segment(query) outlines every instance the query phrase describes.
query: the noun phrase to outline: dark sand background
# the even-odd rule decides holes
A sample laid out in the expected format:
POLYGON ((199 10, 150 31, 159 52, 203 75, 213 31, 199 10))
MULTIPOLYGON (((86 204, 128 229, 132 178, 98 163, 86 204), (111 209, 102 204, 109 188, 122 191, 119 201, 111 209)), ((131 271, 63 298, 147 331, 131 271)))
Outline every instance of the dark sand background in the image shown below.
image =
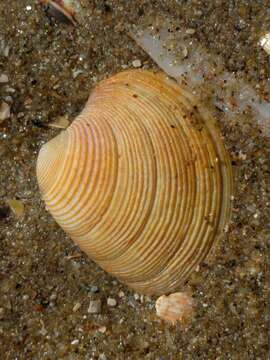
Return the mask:
POLYGON ((182 359, 245 359, 270 360, 270 307, 269 303, 270 289, 270 233, 269 228, 270 212, 270 163, 269 139, 263 137, 255 122, 246 119, 221 125, 227 147, 231 154, 237 179, 232 221, 227 238, 217 246, 213 259, 205 261, 182 289, 190 291, 197 302, 196 312, 188 324, 170 327, 155 316, 155 298, 140 297, 106 274, 78 250, 46 211, 38 190, 35 174, 36 157, 41 144, 54 136, 58 131, 47 126, 64 115, 71 121, 81 110, 94 83, 125 68, 132 68, 132 60, 139 59, 147 68, 156 68, 146 53, 141 50, 128 35, 129 26, 137 24, 141 17, 150 17, 162 12, 174 17, 181 27, 196 29, 194 36, 209 52, 220 54, 228 70, 251 83, 261 96, 268 97, 267 84, 270 73, 270 58, 257 44, 260 34, 270 29, 270 1, 217 1, 203 0, 169 1, 82 1, 84 8, 82 23, 76 27, 65 24, 51 16, 45 8, 30 0, 0 0, 0 42, 9 48, 9 54, 0 53, 0 73, 8 76, 8 84, 0 84, 0 100, 7 100, 11 106, 11 117, 0 123, 0 358, 14 360, 43 359, 149 359, 153 360, 182 359), (7 206, 8 199, 17 199, 24 203, 24 215, 19 219, 7 206), (103 305, 99 315, 88 314, 89 301, 100 298, 103 305), (108 307, 107 300, 110 296, 118 301, 116 307, 108 307))

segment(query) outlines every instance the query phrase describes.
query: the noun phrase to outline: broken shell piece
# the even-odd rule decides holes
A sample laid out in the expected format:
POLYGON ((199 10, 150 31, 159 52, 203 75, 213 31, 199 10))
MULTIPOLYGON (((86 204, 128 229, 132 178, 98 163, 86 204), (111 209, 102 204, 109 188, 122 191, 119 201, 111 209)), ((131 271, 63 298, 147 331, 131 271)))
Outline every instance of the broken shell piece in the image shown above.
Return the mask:
POLYGON ((0 123, 9 118, 10 116, 10 108, 9 104, 5 103, 7 102, 2 101, 0 104, 0 123))
POLYGON ((24 205, 21 201, 14 199, 10 199, 12 200, 8 200, 7 202, 13 213, 18 217, 19 217, 23 216, 24 212, 24 205))
POLYGON ((157 316, 170 323, 174 325, 178 321, 182 322, 186 320, 190 317, 194 310, 195 302, 193 298, 188 294, 183 292, 174 293, 169 295, 170 296, 163 295, 157 299, 156 304, 156 310, 157 316))
POLYGON ((80 5, 79 0, 40 0, 38 1, 42 4, 47 4, 53 8, 61 14, 66 18, 74 25, 76 25, 78 21, 78 17, 82 10, 80 5))
POLYGON ((270 55, 270 32, 266 34, 265 34, 260 38, 259 43, 264 50, 265 50, 268 55, 270 55))

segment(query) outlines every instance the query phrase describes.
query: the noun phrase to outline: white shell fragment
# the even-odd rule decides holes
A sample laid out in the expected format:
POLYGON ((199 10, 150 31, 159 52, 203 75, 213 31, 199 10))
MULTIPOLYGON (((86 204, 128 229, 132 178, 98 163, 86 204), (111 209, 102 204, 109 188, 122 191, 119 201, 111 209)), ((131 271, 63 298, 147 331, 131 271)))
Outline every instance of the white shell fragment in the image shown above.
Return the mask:
POLYGON ((157 316, 170 323, 174 325, 178 321, 182 322, 188 319, 192 314, 194 310, 195 302, 193 298, 188 294, 184 292, 179 292, 168 295, 170 296, 163 295, 157 299, 156 304, 156 310, 157 316))
POLYGON ((260 38, 259 43, 261 46, 269 56, 270 54, 270 33, 267 33, 265 34, 260 38))

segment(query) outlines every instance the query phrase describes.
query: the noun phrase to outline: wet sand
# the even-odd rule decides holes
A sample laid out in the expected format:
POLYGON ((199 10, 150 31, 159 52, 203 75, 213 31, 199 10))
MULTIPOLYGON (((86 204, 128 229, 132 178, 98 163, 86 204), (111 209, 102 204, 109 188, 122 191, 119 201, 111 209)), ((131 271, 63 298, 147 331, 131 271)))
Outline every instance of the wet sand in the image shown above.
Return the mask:
POLYGON ((211 53, 220 55, 228 71, 250 83, 263 98, 270 99, 267 91, 270 72, 270 58, 258 45, 258 37, 265 31, 270 29, 270 13, 267 1, 138 1, 81 1, 83 6, 82 21, 75 27, 51 16, 46 7, 29 0, 2 0, 0 4, 0 74, 6 74, 9 82, 0 84, 0 99, 10 105, 12 116, 0 123, 0 345, 2 359, 75 359, 154 359, 219 359, 270 359, 270 308, 269 304, 270 286, 270 194, 270 151, 269 138, 265 138, 256 124, 246 117, 220 124, 226 146, 231 156, 236 179, 236 186, 232 220, 227 235, 221 243, 217 244, 214 252, 180 289, 190 291, 197 303, 195 313, 188 323, 172 327, 155 316, 155 297, 141 297, 105 273, 82 253, 63 232, 46 211, 38 190, 35 173, 36 158, 41 145, 60 131, 47 126, 64 116, 70 121, 80 112, 94 84, 105 77, 127 68, 133 68, 133 61, 139 59, 145 68, 158 68, 128 34, 130 26, 138 24, 142 17, 150 19, 160 12, 174 17, 181 27, 195 29, 194 37, 211 53), (16 199, 24 204, 24 214, 19 218, 6 203, 11 199, 16 199), (89 303, 94 300, 100 300, 102 304, 99 314, 88 313, 89 303), (116 300, 116 306, 107 306, 108 297, 116 300))

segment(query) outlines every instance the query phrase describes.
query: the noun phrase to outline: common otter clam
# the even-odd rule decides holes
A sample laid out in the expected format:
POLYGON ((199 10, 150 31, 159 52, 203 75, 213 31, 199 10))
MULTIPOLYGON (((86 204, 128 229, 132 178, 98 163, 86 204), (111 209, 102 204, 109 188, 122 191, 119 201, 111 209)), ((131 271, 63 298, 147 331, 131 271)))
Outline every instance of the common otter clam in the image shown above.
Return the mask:
POLYGON ((208 254, 215 240, 221 236, 230 216, 230 200, 232 192, 232 176, 230 160, 224 147, 217 127, 211 116, 192 95, 166 76, 143 70, 133 70, 120 73, 98 84, 91 94, 85 108, 68 128, 41 148, 37 164, 37 179, 47 207, 57 222, 87 255, 104 269, 138 292, 152 294, 164 294, 176 289, 208 254))

